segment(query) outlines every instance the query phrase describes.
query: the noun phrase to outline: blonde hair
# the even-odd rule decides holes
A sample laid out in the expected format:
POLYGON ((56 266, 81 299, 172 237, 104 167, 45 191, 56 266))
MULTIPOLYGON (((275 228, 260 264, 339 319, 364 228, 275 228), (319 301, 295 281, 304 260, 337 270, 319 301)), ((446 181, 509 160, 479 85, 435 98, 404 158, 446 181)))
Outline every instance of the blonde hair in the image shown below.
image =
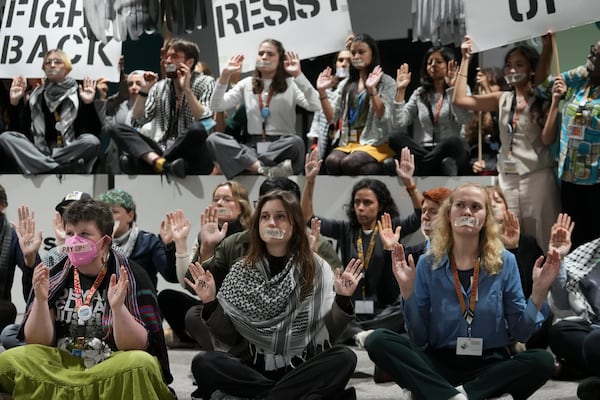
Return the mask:
POLYGON ((67 72, 67 74, 71 72, 72 70, 72 65, 70 57, 61 49, 50 49, 45 55, 43 59, 42 65, 42 69, 44 69, 45 64, 47 60, 51 54, 54 54, 63 61, 63 63, 67 72))
POLYGON ((454 245, 450 219, 450 211, 457 192, 467 187, 474 187, 480 190, 484 196, 486 215, 485 222, 479 234, 479 248, 481 260, 481 266, 491 275, 499 273, 502 269, 503 263, 502 255, 504 247, 500 237, 499 227, 495 219, 490 200, 486 189, 481 185, 473 183, 466 183, 460 185, 454 189, 450 195, 444 202, 440 208, 438 217, 433 223, 431 239, 431 246, 429 252, 434 257, 433 268, 438 268, 445 255, 451 253, 454 245))
POLYGON ((239 219, 240 223, 244 229, 248 229, 250 224, 250 220, 252 213, 249 200, 248 194, 246 188, 241 184, 235 181, 230 180, 221 183, 216 186, 212 194, 213 198, 217 189, 224 186, 228 186, 232 193, 232 195, 235 200, 240 206, 240 214, 239 219))

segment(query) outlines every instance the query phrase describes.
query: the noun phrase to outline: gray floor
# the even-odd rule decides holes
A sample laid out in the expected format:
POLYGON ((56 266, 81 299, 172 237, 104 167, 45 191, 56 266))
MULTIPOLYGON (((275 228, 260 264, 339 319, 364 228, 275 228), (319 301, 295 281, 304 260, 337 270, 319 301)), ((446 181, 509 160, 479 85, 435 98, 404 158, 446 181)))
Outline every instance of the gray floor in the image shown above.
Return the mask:
MULTIPOLYGON (((365 378, 354 378, 350 381, 350 385, 355 387, 358 399, 399 400, 405 399, 401 390, 393 383, 375 384, 372 379, 373 365, 365 351, 355 349, 358 359, 356 374, 365 378)), ((195 388, 192 383, 190 371, 191 360, 195 354, 195 350, 169 350, 169 356, 172 370, 175 380, 172 386, 176 390, 179 400, 191 400, 191 393, 195 388)), ((577 382, 549 381, 530 398, 534 400, 546 400, 563 399, 576 400, 577 382)), ((510 399, 510 396, 506 396, 501 399, 510 399)))

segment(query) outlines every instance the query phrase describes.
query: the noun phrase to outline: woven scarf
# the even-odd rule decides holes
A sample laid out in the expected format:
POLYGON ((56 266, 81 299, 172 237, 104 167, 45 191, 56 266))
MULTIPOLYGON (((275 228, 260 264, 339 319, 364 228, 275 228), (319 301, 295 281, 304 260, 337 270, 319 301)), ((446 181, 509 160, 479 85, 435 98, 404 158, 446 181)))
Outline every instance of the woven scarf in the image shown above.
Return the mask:
POLYGON ((325 348, 330 340, 324 317, 331 308, 334 300, 333 275, 330 269, 324 268, 322 259, 315 255, 317 270, 313 287, 308 297, 301 298, 301 283, 300 266, 295 263, 292 256, 287 262, 283 270, 277 275, 270 277, 268 264, 265 258, 253 266, 243 258, 239 260, 233 265, 217 295, 219 303, 231 320, 237 330, 249 343, 254 353, 263 354, 265 359, 265 370, 272 370, 291 365, 291 359, 295 357, 305 358, 309 354, 317 353, 319 348, 325 348))
POLYGON ((63 138, 64 145, 69 145, 75 139, 74 122, 77 115, 79 104, 79 100, 77 92, 77 83, 72 77, 66 77, 61 83, 55 83, 47 81, 45 85, 37 87, 32 93, 29 99, 32 123, 31 128, 34 138, 34 143, 37 148, 49 154, 50 150, 45 139, 46 130, 44 114, 41 101, 45 102, 49 110, 53 113, 57 112, 60 116, 60 123, 64 127, 61 131, 63 138))
POLYGON ((132 253, 136 243, 139 232, 139 228, 135 222, 133 222, 131 228, 123 235, 117 238, 113 238, 113 244, 120 249, 120 251, 128 257, 130 257, 132 253))
POLYGON ((585 296, 581 288, 580 282, 595 268, 599 266, 600 258, 600 238, 577 247, 574 251, 567 255, 564 261, 567 272, 567 281, 566 288, 569 294, 569 302, 573 310, 581 314, 580 316, 589 322, 596 321, 597 317, 585 296))
POLYGON ((12 237, 12 229, 6 217, 3 213, 0 213, 0 282, 1 280, 0 289, 0 299, 10 299, 10 287, 3 287, 7 281, 8 269, 15 266, 8 266, 10 256, 12 237))

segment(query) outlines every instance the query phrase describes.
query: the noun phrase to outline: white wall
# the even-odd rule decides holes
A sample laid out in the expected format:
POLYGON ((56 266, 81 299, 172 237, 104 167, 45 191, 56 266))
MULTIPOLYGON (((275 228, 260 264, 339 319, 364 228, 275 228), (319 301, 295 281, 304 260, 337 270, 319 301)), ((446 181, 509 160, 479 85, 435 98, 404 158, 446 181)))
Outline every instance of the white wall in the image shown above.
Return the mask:
MULTIPOLYGON (((138 224, 141 229, 158 233, 161 221, 170 210, 182 209, 192 224, 189 247, 200 229, 200 213, 209 205, 214 187, 225 180, 224 177, 208 176, 191 176, 181 180, 174 180, 170 183, 159 176, 148 175, 140 176, 115 175, 114 186, 130 193, 136 203, 138 224)), ((17 207, 23 204, 28 205, 35 212, 38 229, 42 229, 44 240, 48 242, 54 239, 53 224, 54 208, 65 194, 73 190, 85 191, 95 196, 108 189, 108 177, 104 175, 89 176, 77 175, 66 175, 61 183, 54 174, 28 178, 18 175, 0 175, 0 183, 6 189, 9 204, 6 213, 10 221, 17 221, 17 207)), ((353 184, 362 177, 342 177, 320 176, 317 181, 314 199, 314 209, 316 214, 341 219, 345 218, 344 205, 349 202, 353 184)), ((415 179, 421 191, 441 186, 452 188, 463 182, 472 181, 484 184, 493 184, 493 177, 430 177, 415 179)), ((401 215, 407 215, 412 212, 411 202, 406 191, 397 178, 384 176, 375 177, 386 183, 400 210, 401 215)), ((235 178, 248 189, 251 203, 257 199, 260 185, 265 178, 247 175, 235 178)), ((20 272, 16 272, 13 287, 12 296, 19 312, 23 312, 25 307, 21 292, 20 272)), ((159 289, 169 288, 182 289, 179 285, 168 283, 159 277, 159 289)), ((291 177, 302 189, 304 182, 304 176, 291 177)), ((418 234, 406 239, 409 244, 419 239, 418 234)))

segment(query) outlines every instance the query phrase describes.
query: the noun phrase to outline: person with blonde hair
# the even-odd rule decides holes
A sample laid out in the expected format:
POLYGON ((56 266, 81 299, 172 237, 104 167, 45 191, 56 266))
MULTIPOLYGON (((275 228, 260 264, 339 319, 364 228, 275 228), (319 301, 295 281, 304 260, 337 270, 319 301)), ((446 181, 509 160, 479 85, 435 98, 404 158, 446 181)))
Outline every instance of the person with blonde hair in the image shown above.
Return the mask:
POLYGON ((444 203, 434 224, 429 253, 421 257, 416 269, 411 255, 405 260, 403 247, 397 243, 392 254, 394 274, 403 298, 403 309, 409 338, 387 330, 376 330, 366 338, 365 345, 371 359, 400 385, 410 391, 413 399, 483 399, 509 393, 515 399, 526 399, 552 376, 554 361, 551 354, 541 349, 528 350, 514 355, 509 354, 507 347, 512 336, 523 343, 538 329, 548 314, 548 306, 545 302, 547 294, 558 273, 560 260, 557 250, 550 251, 545 261, 540 256, 534 264, 532 296, 526 300, 521 287, 518 268, 514 256, 504 249, 488 195, 484 187, 470 182, 457 187, 444 203))

